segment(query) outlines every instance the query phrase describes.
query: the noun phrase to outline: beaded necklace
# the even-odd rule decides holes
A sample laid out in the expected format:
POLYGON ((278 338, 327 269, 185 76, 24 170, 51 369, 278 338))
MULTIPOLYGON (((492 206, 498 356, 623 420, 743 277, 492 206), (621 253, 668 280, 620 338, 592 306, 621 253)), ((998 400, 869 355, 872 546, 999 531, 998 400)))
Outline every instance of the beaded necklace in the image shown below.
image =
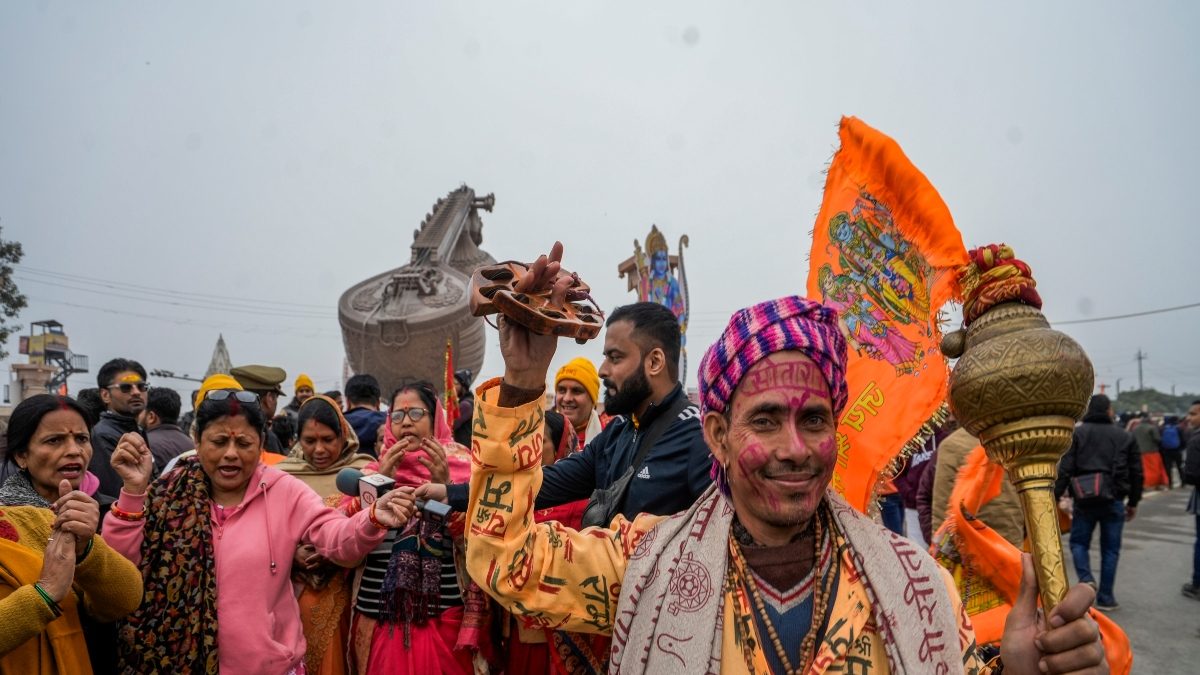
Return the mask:
POLYGON ((729 567, 729 574, 733 583, 742 583, 749 591, 755 611, 761 618, 776 654, 787 675, 797 675, 806 671, 815 659, 815 646, 829 600, 832 563, 826 569, 819 569, 825 534, 824 518, 819 510, 813 517, 814 555, 813 608, 809 629, 801 643, 800 655, 802 668, 793 668, 789 656, 780 639, 768 613, 752 571, 748 567, 741 551, 743 544, 738 537, 730 537, 730 551, 735 560, 729 567))

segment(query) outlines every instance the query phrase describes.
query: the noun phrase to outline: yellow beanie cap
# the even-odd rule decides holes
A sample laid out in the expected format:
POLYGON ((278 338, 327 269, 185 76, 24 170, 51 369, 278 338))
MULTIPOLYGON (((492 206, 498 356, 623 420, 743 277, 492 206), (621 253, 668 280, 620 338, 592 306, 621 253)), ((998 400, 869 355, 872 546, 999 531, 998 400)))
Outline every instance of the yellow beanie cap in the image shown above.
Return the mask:
POLYGON ((594 404, 598 402, 600 381, 596 368, 590 360, 584 357, 576 357, 560 368, 555 377, 555 387, 562 379, 569 379, 579 382, 589 394, 594 404))
POLYGON ((224 389, 244 390, 244 389, 238 381, 230 375, 218 373, 210 376, 204 380, 194 402, 194 408, 198 408, 201 403, 209 391, 224 389))
POLYGON ((315 387, 312 379, 307 374, 301 373, 294 382, 294 391, 304 387, 306 387, 315 392, 315 387))

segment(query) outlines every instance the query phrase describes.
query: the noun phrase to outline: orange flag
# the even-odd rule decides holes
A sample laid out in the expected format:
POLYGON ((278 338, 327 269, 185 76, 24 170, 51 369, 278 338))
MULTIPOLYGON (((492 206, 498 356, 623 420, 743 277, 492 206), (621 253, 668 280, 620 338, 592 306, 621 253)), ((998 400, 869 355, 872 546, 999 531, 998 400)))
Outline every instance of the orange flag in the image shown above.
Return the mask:
POLYGON ((832 485, 855 507, 866 512, 879 481, 910 443, 919 444, 944 414, 949 368, 939 349, 938 311, 955 293, 955 270, 968 262, 967 253, 949 211, 936 190, 893 140, 853 117, 842 118, 839 133, 841 145, 829 167, 821 209, 814 229, 807 286, 808 296, 840 311, 840 326, 850 346, 848 369, 849 402, 839 421, 837 465, 832 485))
POLYGON ((460 416, 460 412, 455 384, 455 374, 452 356, 452 340, 448 337, 445 354, 444 393, 443 407, 447 423, 452 429, 460 416))
MULTIPOLYGON (((976 638, 980 644, 999 644, 1008 614, 1019 592, 1021 571, 1020 550, 975 516, 981 508, 999 494, 1003 468, 989 461, 982 446, 978 446, 968 456, 957 477, 946 511, 946 517, 933 539, 931 551, 940 564, 951 572, 975 630, 976 638)), ((1102 613, 1092 608, 1089 613, 1099 627, 1110 671, 1118 675, 1127 675, 1131 669, 1133 657, 1128 638, 1118 625, 1102 613)))

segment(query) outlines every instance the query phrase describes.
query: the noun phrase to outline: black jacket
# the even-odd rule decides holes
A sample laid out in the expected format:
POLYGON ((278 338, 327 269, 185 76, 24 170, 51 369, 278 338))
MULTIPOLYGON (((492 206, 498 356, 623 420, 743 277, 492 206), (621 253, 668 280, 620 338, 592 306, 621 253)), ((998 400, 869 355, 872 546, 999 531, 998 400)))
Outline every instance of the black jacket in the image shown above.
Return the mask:
POLYGON ((1200 432, 1193 431, 1190 435, 1186 447, 1186 458, 1182 478, 1183 483, 1200 487, 1200 432))
POLYGON ((1113 495, 1116 500, 1128 499, 1128 506, 1136 507, 1141 498, 1143 486, 1143 474, 1141 457, 1136 442, 1131 434, 1114 425, 1107 415, 1087 416, 1074 432, 1071 446, 1060 460, 1055 488, 1055 497, 1061 497, 1067 490, 1072 477, 1094 473, 1106 473, 1111 477, 1113 495))
POLYGON ((88 469, 100 480, 99 493, 116 498, 124 482, 111 466, 111 457, 119 440, 125 433, 138 432, 139 428, 136 418, 123 415, 110 411, 106 411, 101 414, 99 422, 92 429, 92 444, 93 454, 88 469))
POLYGON ((191 437, 186 434, 175 424, 162 424, 145 432, 146 441, 154 458, 156 472, 161 473, 170 460, 187 451, 195 449, 195 444, 191 437))
MULTIPOLYGON (((711 484, 711 455, 703 437, 698 408, 689 404, 661 435, 632 479, 621 513, 630 520, 639 513, 672 515, 687 509, 711 484)), ((535 509, 548 508, 590 497, 595 489, 607 488, 627 470, 636 455, 639 430, 628 418, 616 418, 580 452, 571 455, 543 469, 543 482, 535 503, 535 509)), ((670 407, 677 397, 684 395, 682 386, 678 385, 663 401, 650 406, 638 425, 644 427, 652 423, 658 413, 670 407)), ((469 484, 448 485, 448 502, 456 511, 467 511, 469 484)))

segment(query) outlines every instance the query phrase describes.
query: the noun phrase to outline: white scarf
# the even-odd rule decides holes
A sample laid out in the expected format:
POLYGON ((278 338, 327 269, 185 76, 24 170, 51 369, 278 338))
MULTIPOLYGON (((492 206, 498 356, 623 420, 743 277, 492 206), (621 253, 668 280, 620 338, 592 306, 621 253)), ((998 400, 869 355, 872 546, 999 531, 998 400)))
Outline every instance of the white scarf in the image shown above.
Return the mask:
MULTIPOLYGON (((713 486, 687 511, 662 521, 641 539, 627 566, 613 628, 613 651, 610 673, 720 673, 722 656, 724 583, 728 561, 728 545, 734 513, 731 503, 713 486)), ((863 571, 878 629, 885 644, 892 673, 961 672, 962 666, 957 619, 937 561, 905 538, 887 531, 850 506, 831 489, 825 496, 835 524, 853 550, 857 569, 863 571)))

